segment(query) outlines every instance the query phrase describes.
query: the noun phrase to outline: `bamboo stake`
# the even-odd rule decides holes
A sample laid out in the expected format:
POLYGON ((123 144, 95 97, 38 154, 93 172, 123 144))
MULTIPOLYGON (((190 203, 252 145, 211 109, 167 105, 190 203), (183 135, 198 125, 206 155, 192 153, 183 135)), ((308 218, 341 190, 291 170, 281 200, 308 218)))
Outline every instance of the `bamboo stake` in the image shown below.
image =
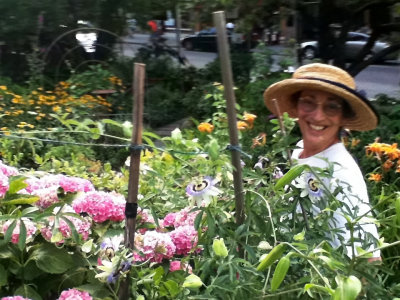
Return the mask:
POLYGON ((226 31, 225 16, 223 11, 213 12, 214 24, 217 30, 218 51, 221 64, 221 70, 225 96, 227 103, 227 110, 230 140, 231 151, 232 149, 231 158, 234 169, 233 171, 236 209, 236 222, 238 226, 244 223, 245 216, 244 211, 244 202, 242 182, 242 175, 241 162, 240 158, 238 133, 237 129, 236 106, 232 73, 228 40, 226 31))
MULTIPOLYGON (((137 200, 139 184, 139 174, 141 150, 140 146, 142 141, 143 106, 145 73, 145 64, 135 63, 134 66, 134 80, 133 84, 134 88, 133 103, 133 117, 132 115, 133 130, 131 140, 131 148, 128 189, 128 196, 125 209, 125 216, 126 223, 125 227, 124 246, 134 250, 134 242, 136 226, 136 218, 138 205, 137 204, 137 200)), ((130 299, 129 293, 130 287, 130 281, 127 277, 121 284, 118 293, 118 298, 124 300, 130 299)))
POLYGON ((134 249, 134 238, 136 226, 137 204, 139 181, 140 158, 141 152, 140 146, 142 142, 143 105, 145 73, 145 64, 135 63, 134 66, 134 81, 133 86, 134 86, 133 109, 133 129, 131 141, 132 150, 131 148, 128 190, 128 196, 125 213, 126 217, 125 238, 125 246, 134 249))

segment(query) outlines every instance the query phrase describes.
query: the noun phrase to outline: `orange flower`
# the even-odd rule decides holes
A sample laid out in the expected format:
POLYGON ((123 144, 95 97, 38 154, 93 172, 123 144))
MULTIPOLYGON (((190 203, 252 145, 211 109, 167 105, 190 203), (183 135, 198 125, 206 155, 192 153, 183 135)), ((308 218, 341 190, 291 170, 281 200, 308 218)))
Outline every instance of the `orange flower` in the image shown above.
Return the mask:
POLYGON ((212 125, 212 124, 205 122, 198 124, 198 130, 201 132, 207 133, 211 133, 213 130, 214 129, 214 125, 212 125))
POLYGON ((244 121, 237 121, 237 126, 238 130, 245 130, 249 128, 249 124, 244 121))
POLYGON ((245 112, 243 116, 243 120, 248 123, 250 128, 254 127, 253 126, 254 121, 257 117, 256 115, 248 113, 245 112))
POLYGON ((371 181, 373 181, 378 182, 382 180, 382 176, 381 174, 377 174, 371 173, 369 178, 367 178, 371 181))
POLYGON ((387 160, 386 160, 384 164, 382 166, 384 170, 385 172, 386 170, 386 172, 390 170, 394 164, 394 162, 389 159, 387 160))
POLYGON ((261 133, 256 136, 256 137, 252 139, 253 143, 251 147, 252 148, 254 148, 258 146, 262 146, 266 144, 266 133, 261 133))

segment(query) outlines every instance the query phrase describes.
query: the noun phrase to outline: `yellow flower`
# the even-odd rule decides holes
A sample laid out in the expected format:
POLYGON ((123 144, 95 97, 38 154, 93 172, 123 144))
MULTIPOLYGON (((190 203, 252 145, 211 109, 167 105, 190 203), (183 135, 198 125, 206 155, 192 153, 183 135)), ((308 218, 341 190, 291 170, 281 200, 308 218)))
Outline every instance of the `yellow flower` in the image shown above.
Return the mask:
POLYGON ((254 121, 257 117, 256 115, 248 113, 245 112, 243 116, 243 120, 249 124, 250 128, 254 127, 253 126, 254 121))
POLYGON ((237 126, 238 130, 245 130, 249 128, 249 124, 244 121, 237 121, 237 126))
POLYGON ((371 173, 368 179, 371 181, 373 181, 378 182, 382 180, 382 175, 380 174, 374 173, 376 174, 372 173, 371 173))
POLYGON ((351 147, 354 148, 355 147, 359 144, 361 140, 359 139, 353 138, 351 141, 351 147))
POLYGON ((1 87, 0 85, 0 90, 7 90, 7 87, 3 85, 1 87))
POLYGON ((207 133, 211 133, 213 130, 214 129, 214 125, 212 125, 212 124, 205 122, 198 124, 198 130, 201 132, 207 133))

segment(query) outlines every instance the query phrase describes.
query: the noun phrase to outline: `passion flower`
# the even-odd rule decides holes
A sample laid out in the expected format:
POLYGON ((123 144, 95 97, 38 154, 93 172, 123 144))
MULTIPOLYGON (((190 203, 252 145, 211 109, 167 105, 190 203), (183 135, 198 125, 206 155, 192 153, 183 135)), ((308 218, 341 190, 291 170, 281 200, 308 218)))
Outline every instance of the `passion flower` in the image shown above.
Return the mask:
POLYGON ((187 195, 193 199, 196 202, 197 206, 207 206, 211 203, 212 197, 216 196, 220 193, 219 189, 215 187, 216 182, 218 181, 208 176, 207 176, 202 179, 202 180, 192 183, 187 186, 186 191, 187 195))

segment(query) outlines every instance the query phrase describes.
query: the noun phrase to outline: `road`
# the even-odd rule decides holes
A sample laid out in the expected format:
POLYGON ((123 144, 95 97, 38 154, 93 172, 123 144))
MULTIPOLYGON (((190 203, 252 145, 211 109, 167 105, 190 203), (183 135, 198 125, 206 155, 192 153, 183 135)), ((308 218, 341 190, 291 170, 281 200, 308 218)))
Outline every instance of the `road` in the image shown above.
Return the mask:
MULTIPOLYGON (((400 99, 400 61, 392 61, 384 64, 371 65, 358 74, 355 78, 358 89, 366 92, 368 97, 372 98, 378 94, 383 93, 400 99)), ((204 67, 206 64, 212 61, 217 57, 217 53, 207 52, 190 51, 182 50, 189 63, 198 68, 204 67)), ((127 56, 133 56, 139 47, 148 42, 149 36, 148 34, 135 33, 133 37, 125 37, 124 39, 123 54, 127 56)), ((166 43, 173 47, 177 47, 177 41, 174 33, 167 33, 163 36, 167 39, 166 43)), ((280 55, 272 55, 275 62, 274 69, 279 68, 277 63, 282 56, 280 55)), ((275 46, 275 52, 280 53, 283 47, 279 46, 275 46)), ((186 34, 182 34, 183 37, 186 34)))

